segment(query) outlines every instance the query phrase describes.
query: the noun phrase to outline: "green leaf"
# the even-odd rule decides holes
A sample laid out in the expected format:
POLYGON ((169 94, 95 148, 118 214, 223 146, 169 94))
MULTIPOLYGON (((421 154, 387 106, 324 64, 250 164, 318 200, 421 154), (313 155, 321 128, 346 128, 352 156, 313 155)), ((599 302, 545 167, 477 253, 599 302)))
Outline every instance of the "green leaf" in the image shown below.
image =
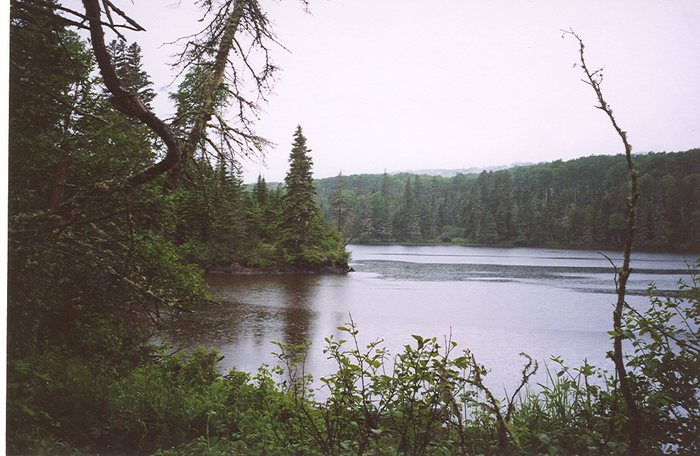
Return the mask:
POLYGON ((418 335, 412 335, 412 336, 417 342, 417 348, 420 349, 424 347, 425 346, 425 342, 424 338, 418 335))

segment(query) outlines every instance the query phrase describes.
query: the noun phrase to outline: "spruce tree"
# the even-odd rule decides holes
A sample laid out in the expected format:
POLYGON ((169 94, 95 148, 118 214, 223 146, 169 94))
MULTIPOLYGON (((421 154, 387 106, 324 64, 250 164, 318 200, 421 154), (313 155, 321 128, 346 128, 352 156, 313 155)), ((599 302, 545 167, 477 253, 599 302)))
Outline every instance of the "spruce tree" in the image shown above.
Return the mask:
POLYGON ((124 41, 120 40, 113 40, 107 45, 107 49, 112 59, 115 71, 121 82, 127 90, 140 98, 146 106, 150 107, 150 102, 155 98, 156 94, 152 87, 152 83, 147 73, 143 70, 141 58, 142 58, 140 46, 135 42, 127 47, 124 41))
POLYGON ((301 126, 297 126, 295 133, 289 160, 290 167, 285 179, 286 192, 283 201, 283 208, 284 246, 288 253, 293 256, 297 256, 303 251, 304 247, 312 242, 317 230, 318 215, 319 211, 316 201, 316 193, 313 183, 312 170, 312 161, 309 155, 310 151, 306 145, 306 139, 303 134, 301 126))
POLYGON ((264 178, 260 175, 258 175, 257 183, 253 186, 252 191, 254 198, 255 202, 262 208, 267 204, 268 193, 267 184, 264 178))
POLYGON ((348 215, 349 211, 347 197, 345 189, 346 185, 346 178, 341 171, 337 177, 336 185, 331 195, 330 200, 332 217, 335 221, 338 231, 342 232, 346 227, 348 220, 348 215))

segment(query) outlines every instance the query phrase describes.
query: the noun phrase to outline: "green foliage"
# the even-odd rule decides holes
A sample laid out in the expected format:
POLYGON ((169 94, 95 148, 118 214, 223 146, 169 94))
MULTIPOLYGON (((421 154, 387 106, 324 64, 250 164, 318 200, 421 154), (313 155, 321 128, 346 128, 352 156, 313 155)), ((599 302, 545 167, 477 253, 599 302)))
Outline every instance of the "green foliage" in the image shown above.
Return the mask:
POLYGON ((346 227, 348 222, 348 206, 347 197, 345 193, 346 180, 345 179, 341 172, 337 177, 336 185, 330 197, 330 204, 332 211, 332 213, 336 228, 340 231, 346 227))
POLYGON ((301 127, 297 126, 295 133, 289 160, 290 167, 285 179, 285 191, 283 199, 282 222, 282 228, 284 232, 282 241, 286 257, 294 261, 299 257, 303 261, 312 260, 314 255, 309 255, 306 251, 308 247, 314 245, 323 233, 324 228, 322 219, 317 216, 319 211, 317 204, 311 169, 312 163, 301 127))
MULTIPOLYGON (((206 289, 199 269, 183 265, 172 244, 153 232, 136 230, 136 218, 128 217, 119 224, 116 220, 105 223, 94 222, 81 225, 55 227, 56 220, 49 218, 38 224, 43 219, 30 216, 17 216, 11 220, 11 242, 9 248, 8 347, 10 353, 18 355, 58 344, 73 352, 93 356, 100 351, 84 336, 100 315, 115 324, 127 316, 139 314, 154 319, 164 313, 169 314, 207 298, 206 289)), ((140 336, 135 334, 131 337, 137 345, 140 336)), ((115 353, 116 357, 127 353, 115 353)))
POLYGON ((327 269, 346 271, 349 257, 342 236, 325 223, 316 204, 311 172, 311 161, 305 145, 306 141, 299 128, 295 136, 295 144, 290 159, 290 169, 285 188, 269 188, 262 177, 249 189, 243 185, 237 172, 220 160, 215 167, 206 159, 197 159, 190 166, 188 179, 175 191, 171 207, 174 223, 171 233, 185 261, 195 263, 207 269, 225 269, 239 267, 271 268, 312 271, 327 269))
MULTIPOLYGON (((186 72, 184 80, 180 84, 176 92, 170 94, 171 100, 175 102, 177 107, 177 112, 172 125, 183 137, 190 131, 196 121, 197 116, 202 112, 205 104, 205 93, 207 89, 207 78, 210 73, 211 67, 209 63, 200 62, 194 65, 186 72)), ((225 106, 231 95, 225 83, 214 95, 214 104, 217 106, 225 106)))
POLYGON ((623 332, 634 348, 628 357, 627 362, 631 367, 637 396, 645 419, 643 436, 678 454, 697 454, 700 450, 700 445, 697 438, 700 432, 700 347, 700 289, 697 281, 699 277, 697 265, 691 276, 692 283, 679 282, 679 293, 672 296, 661 296, 652 284, 649 289, 650 307, 642 313, 631 307, 626 308, 623 332))
POLYGON ((12 51, 15 61, 11 68, 12 98, 10 113, 11 131, 9 148, 11 201, 9 216, 8 271, 8 429, 13 443, 29 437, 35 446, 18 443, 19 447, 53 453, 95 442, 90 426, 102 419, 101 408, 106 394, 99 377, 115 377, 148 358, 150 350, 145 342, 162 316, 174 316, 183 308, 208 299, 200 269, 183 264, 174 246, 159 230, 167 197, 157 182, 136 191, 121 187, 126 177, 151 164, 156 153, 150 132, 113 110, 92 78, 93 61, 84 42, 46 14, 28 14, 45 8, 15 2, 11 21, 12 51))
POLYGON ((76 130, 78 120, 74 112, 76 108, 85 107, 85 94, 91 90, 93 83, 89 76, 92 66, 92 57, 78 37, 42 16, 36 17, 28 15, 20 8, 16 8, 10 22, 10 58, 9 129, 11 133, 9 137, 9 215, 43 208, 48 205, 55 191, 53 183, 54 170, 60 170, 63 163, 70 160, 74 143, 80 135, 76 130))
MULTIPOLYGON (((448 179, 411 176, 349 176, 328 193, 320 181, 323 211, 332 213, 338 231, 327 226, 316 203, 308 148, 300 128, 296 131, 285 188, 268 186, 261 177, 251 190, 242 185, 236 166, 224 157, 202 155, 188 163, 181 187, 167 190, 158 179, 134 189, 123 186, 128 177, 150 165, 161 152, 150 131, 112 109, 93 75, 94 62, 84 42, 52 15, 52 4, 13 0, 11 22, 9 178, 7 444, 11 454, 623 454, 626 450, 626 416, 614 376, 587 364, 572 370, 556 357, 547 384, 527 389, 538 365, 526 355, 520 388, 500 400, 483 383, 488 372, 468 350, 457 354, 456 343, 418 336, 393 357, 378 340, 362 346, 354 322, 340 328, 348 340, 327 339, 325 353, 337 366, 316 391, 303 365, 307 347, 280 346, 280 367, 262 367, 255 375, 234 371, 222 375, 217 368, 219 353, 201 349, 188 354, 170 354, 149 344, 158 326, 189 308, 209 303, 200 267, 236 264, 259 267, 289 266, 310 269, 347 266, 346 239, 419 241, 443 237, 488 243, 616 243, 620 225, 622 168, 602 157, 448 179)), ((651 306, 644 312, 628 307, 621 333, 634 349, 627 359, 642 417, 645 454, 698 454, 699 300, 696 270, 690 284, 681 283, 678 295, 661 296, 651 287, 651 306)), ((640 158, 640 237, 644 246, 696 248, 700 224, 697 150, 681 154, 651 154, 640 158)), ((147 101, 153 96, 147 76, 141 68, 139 46, 113 42, 110 47, 119 74, 127 88, 147 101)), ((183 133, 202 104, 203 68, 194 67, 174 97, 179 108, 174 127, 183 133)), ((224 86, 217 102, 223 105, 227 96, 224 86)))
MULTIPOLYGON (((25 427, 39 429, 57 441, 70 442, 71 447, 130 454, 149 454, 159 448, 169 448, 187 443, 197 436, 216 437, 231 434, 235 426, 228 405, 245 385, 242 379, 224 378, 215 370, 219 355, 215 352, 198 350, 187 356, 159 356, 156 361, 123 370, 89 369, 76 359, 60 357, 50 352, 28 362, 17 363, 11 366, 8 387, 31 391, 30 395, 12 403, 19 411, 10 410, 9 417, 23 417, 19 423, 7 423, 10 430, 25 427)), ((32 450, 34 443, 28 445, 22 438, 32 440, 37 437, 29 433, 13 433, 9 443, 17 450, 32 450)))
POLYGON ((107 47, 117 75, 125 88, 130 92, 139 97, 145 105, 150 107, 150 103, 155 97, 155 93, 152 87, 152 83, 146 72, 142 69, 141 54, 141 47, 135 42, 127 46, 125 42, 121 40, 112 40, 107 47))
MULTIPOLYGON (((392 357, 378 340, 361 347, 356 326, 352 323, 337 329, 348 335, 348 340, 327 338, 325 354, 336 363, 336 372, 321 379, 323 386, 318 390, 326 399, 316 402, 310 377, 303 375, 304 347, 284 347, 280 357, 289 376, 284 388, 295 397, 293 416, 325 454, 627 454, 627 419, 615 376, 587 363, 572 369, 560 358, 552 357, 553 368, 546 367, 547 383, 531 386, 528 381, 538 368, 530 357, 522 373, 522 384, 512 395, 499 400, 484 386, 483 377, 487 372, 468 351, 454 353, 457 344, 447 339, 442 346, 435 339, 413 335, 414 345, 405 345, 402 352, 392 357), (525 394, 517 394, 523 386, 525 394)), ((696 454, 698 429, 698 374, 700 342, 698 338, 698 297, 697 274, 694 270, 692 285, 680 284, 680 295, 662 298, 651 289, 651 307, 642 313, 629 308, 625 318, 625 335, 636 349, 626 362, 634 378, 636 400, 641 404, 644 426, 643 454, 696 454)))
POLYGON ((198 172, 174 192, 171 208, 174 222, 171 233, 185 262, 198 264, 206 269, 225 269, 234 266, 261 268, 295 268, 314 271, 324 267, 346 270, 349 256, 344 247, 344 240, 338 231, 328 226, 317 211, 313 196, 308 200, 311 204, 304 213, 312 218, 303 223, 304 229, 295 228, 291 221, 293 208, 306 207, 300 202, 292 203, 292 190, 279 188, 269 189, 262 178, 251 188, 246 188, 236 173, 232 173, 221 163, 214 168, 204 160, 196 162, 198 172))
POLYGON ((622 403, 615 393, 615 380, 605 371, 590 365, 586 361, 582 366, 572 369, 564 364, 560 358, 552 357, 554 371, 547 366, 547 380, 545 384, 539 384, 537 393, 530 389, 519 399, 518 406, 514 408, 509 426, 512 437, 526 454, 624 454, 626 449, 625 436, 622 427, 622 416, 618 413, 622 403))

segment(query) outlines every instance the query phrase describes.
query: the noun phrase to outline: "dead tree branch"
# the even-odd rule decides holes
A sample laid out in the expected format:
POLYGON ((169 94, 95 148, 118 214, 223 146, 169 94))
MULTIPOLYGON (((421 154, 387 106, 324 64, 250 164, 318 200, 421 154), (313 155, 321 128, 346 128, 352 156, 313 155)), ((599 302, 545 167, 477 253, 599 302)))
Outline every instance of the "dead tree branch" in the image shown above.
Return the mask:
POLYGON ((260 8, 258 0, 227 0, 218 2, 211 0, 203 0, 199 2, 204 12, 202 19, 210 17, 205 27, 199 32, 179 40, 183 45, 176 64, 184 72, 203 72, 202 81, 197 88, 197 114, 190 116, 178 115, 179 123, 187 126, 186 132, 182 134, 183 152, 177 165, 170 173, 168 185, 171 189, 176 186, 189 161, 198 153, 209 154, 204 148, 213 147, 213 142, 200 140, 208 131, 220 137, 215 141, 219 148, 211 153, 237 167, 239 158, 259 158, 271 143, 255 133, 253 125, 258 116, 258 103, 266 101, 276 67, 271 63, 270 52, 271 45, 281 46, 272 32, 266 15, 260 8))
POLYGON ((172 189, 176 186, 187 163, 193 156, 201 141, 208 124, 214 112, 215 107, 216 95, 224 81, 224 76, 229 55, 231 51, 236 33, 244 11, 244 1, 236 1, 231 13, 226 19, 223 33, 213 66, 206 79, 203 87, 201 112, 196 118, 193 126, 184 144, 182 153, 175 167, 169 175, 169 185, 172 189))
MULTIPOLYGON (((128 179, 128 185, 135 186, 145 183, 166 172, 177 164, 180 154, 180 150, 177 140, 168 126, 146 107, 139 97, 126 90, 117 75, 106 47, 99 0, 83 0, 89 27, 93 50, 103 79, 107 88, 112 95, 110 102, 121 112, 128 116, 139 120, 146 125, 162 139, 167 149, 166 156, 158 162, 128 179)), ((107 0, 104 5, 107 9, 111 8, 133 26, 143 29, 120 10, 115 7, 107 0)))
POLYGON ((640 412, 630 387, 629 378, 625 367, 622 346, 622 316, 623 310, 626 305, 625 298, 627 282, 631 271, 630 266, 630 259, 636 227, 636 219, 637 203, 639 196, 637 179, 638 175, 632 160, 632 147, 628 141, 627 134, 618 124, 613 114, 613 110, 604 98, 601 87, 603 77, 602 69, 591 71, 585 61, 583 41, 572 29, 564 33, 574 37, 579 42, 579 51, 580 65, 585 75, 584 82, 594 90, 598 103, 597 108, 606 113, 615 131, 623 143, 630 179, 630 190, 628 200, 627 223, 627 237, 624 249, 623 264, 617 275, 617 300, 613 316, 614 345, 613 358, 621 392, 627 408, 629 445, 628 453, 634 455, 639 454, 642 421, 640 412))

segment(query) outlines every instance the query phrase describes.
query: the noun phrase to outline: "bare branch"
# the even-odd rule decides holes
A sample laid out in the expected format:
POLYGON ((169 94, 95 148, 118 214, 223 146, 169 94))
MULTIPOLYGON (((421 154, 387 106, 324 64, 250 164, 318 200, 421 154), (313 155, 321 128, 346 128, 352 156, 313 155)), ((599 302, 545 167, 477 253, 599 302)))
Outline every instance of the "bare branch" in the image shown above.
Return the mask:
MULTIPOLYGON (((33 14, 43 15, 53 22, 66 26, 74 27, 80 29, 89 30, 89 25, 86 25, 90 19, 87 15, 59 4, 46 0, 33 0, 33 2, 19 2, 13 1, 11 6, 15 9, 31 10, 33 14), (55 13, 58 12, 66 13, 67 16, 55 13)), ((139 30, 128 24, 119 24, 113 23, 110 18, 109 22, 100 21, 101 25, 111 29, 121 39, 125 40, 124 36, 118 29, 126 29, 136 31, 139 30)))
POLYGON ((619 293, 619 286, 618 282, 619 270, 618 268, 610 257, 601 252, 597 252, 601 255, 605 258, 606 258, 613 268, 614 272, 614 280, 616 293, 619 293))
POLYGON ((215 96, 224 79, 224 74, 229 53, 232 47, 234 36, 237 31, 243 12, 245 1, 236 1, 232 14, 227 19, 225 25, 225 31, 222 37, 213 67, 206 80, 204 89, 201 114, 195 120, 194 125, 183 147, 182 154, 170 175, 169 184, 170 188, 174 188, 177 184, 184 168, 193 155, 197 147, 210 119, 214 112, 215 104, 215 96))
POLYGON ((108 12, 110 9, 114 11, 125 20, 132 26, 134 31, 145 31, 145 29, 137 23, 116 6, 109 0, 105 0, 105 7, 108 12))
POLYGON ((522 388, 526 386, 533 375, 535 375, 538 369, 538 362, 532 359, 532 357, 522 351, 519 355, 527 359, 527 362, 521 372, 521 380, 520 384, 513 393, 508 401, 507 409, 505 419, 506 424, 510 421, 511 416, 515 409, 515 400, 522 388))
POLYGON ((199 3, 205 14, 201 19, 210 18, 200 32, 181 39, 183 46, 177 58, 180 74, 189 71, 203 69, 206 75, 200 89, 198 108, 200 112, 197 116, 188 116, 189 120, 178 114, 179 119, 192 127, 184 142, 182 158, 170 174, 169 187, 175 186, 188 161, 194 156, 196 147, 203 142, 196 140, 210 128, 220 137, 218 141, 220 151, 225 153, 230 163, 236 166, 237 157, 259 157, 270 143, 253 132, 253 122, 258 119, 259 103, 265 102, 276 67, 271 63, 269 47, 280 44, 271 30, 269 20, 261 9, 258 0, 227 0, 219 3, 209 0, 203 0, 199 3), (230 116, 225 116, 226 108, 230 109, 230 116))
POLYGON ((618 276, 617 287, 617 301, 613 315, 614 345, 613 359, 619 379, 621 393, 626 404, 629 421, 628 425, 629 443, 629 454, 637 454, 640 446, 642 420, 639 410, 631 390, 624 362, 624 357, 622 349, 622 315, 625 304, 626 285, 630 274, 630 258, 636 227, 636 217, 637 203, 639 196, 637 180, 638 175, 633 163, 631 153, 633 148, 628 141, 627 134, 618 124, 609 105, 604 98, 600 85, 603 79, 602 69, 590 71, 585 60, 584 51, 585 47, 583 41, 572 29, 563 33, 573 36, 579 42, 579 55, 582 69, 589 85, 593 88, 599 104, 597 108, 605 112, 611 122, 613 127, 623 144, 630 177, 630 193, 628 199, 627 224, 627 237, 624 249, 623 264, 618 276))

